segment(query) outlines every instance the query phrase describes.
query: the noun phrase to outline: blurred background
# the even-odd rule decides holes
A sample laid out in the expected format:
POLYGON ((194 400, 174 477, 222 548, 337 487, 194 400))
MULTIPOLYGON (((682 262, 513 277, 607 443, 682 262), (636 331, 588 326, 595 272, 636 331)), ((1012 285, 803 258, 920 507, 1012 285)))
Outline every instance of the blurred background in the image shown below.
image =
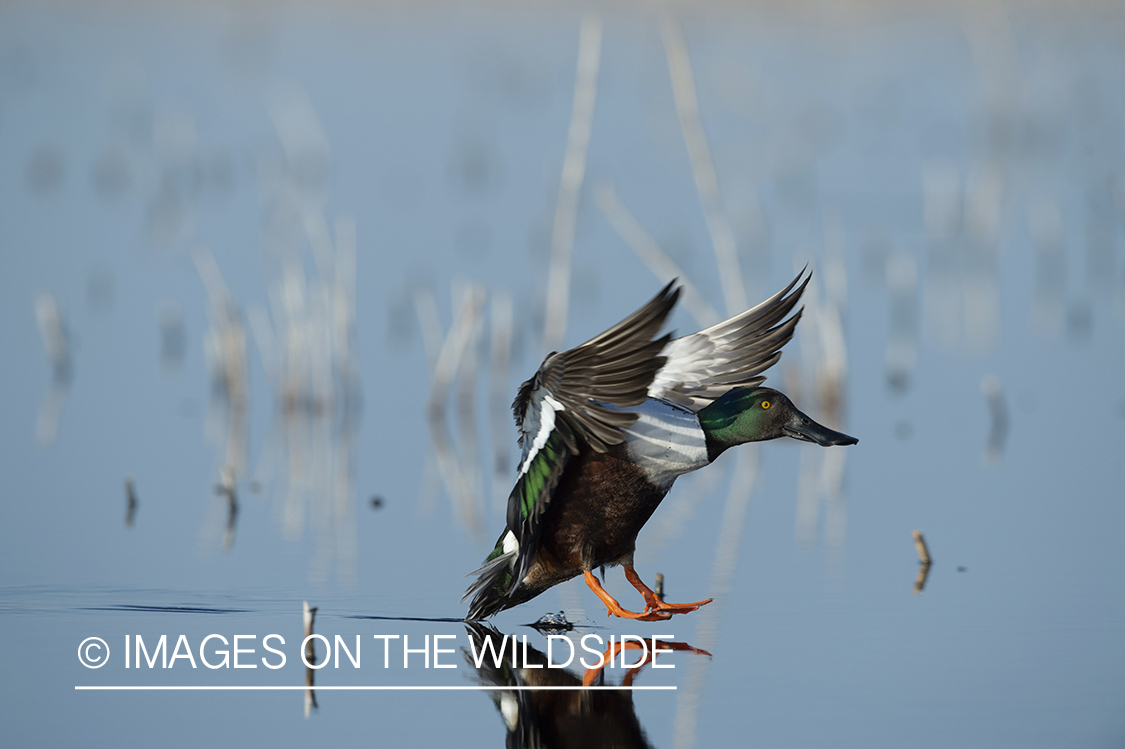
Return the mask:
MULTIPOLYGON (((322 693, 312 714, 294 693, 72 693, 74 684, 136 683, 142 676, 84 670, 72 650, 87 635, 283 631, 300 638, 302 600, 318 607, 318 632, 465 633, 460 624, 378 619, 462 617, 461 592, 500 532, 518 457, 509 403, 548 351, 575 346, 626 316, 675 276, 686 288, 671 325, 685 335, 758 303, 808 265, 813 272, 798 333, 768 378, 815 418, 861 439, 847 450, 775 442, 741 449, 678 484, 639 538, 638 572, 663 575, 671 601, 716 597, 716 603, 660 627, 715 657, 675 656, 677 669, 639 677, 679 688, 586 709, 633 716, 652 745, 843 745, 1120 746, 1125 738, 1125 591, 1118 560, 1125 515, 1125 8, 1117 3, 558 3, 22 2, 0 7, 0 455, 0 623, 10 643, 0 697, 17 744, 70 745, 110 730, 121 745, 323 741, 503 744, 508 727, 484 694, 322 693), (934 564, 920 568, 913 531, 924 532, 934 564)), ((604 636, 626 630, 576 581, 496 618, 505 634, 554 611, 604 636)), ((475 684, 466 668, 446 673, 320 674, 319 681, 475 684)), ((619 571, 608 572, 608 590, 631 599, 619 571)), ((145 674, 152 684, 215 675, 145 674)))

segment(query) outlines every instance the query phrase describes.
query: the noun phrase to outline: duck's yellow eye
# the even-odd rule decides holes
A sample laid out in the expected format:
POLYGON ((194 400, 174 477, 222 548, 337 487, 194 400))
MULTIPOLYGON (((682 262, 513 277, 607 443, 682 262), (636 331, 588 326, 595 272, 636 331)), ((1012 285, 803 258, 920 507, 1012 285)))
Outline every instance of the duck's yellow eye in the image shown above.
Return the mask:
POLYGON ((767 401, 763 401, 760 406, 764 409, 770 408, 770 403, 767 399, 767 401))

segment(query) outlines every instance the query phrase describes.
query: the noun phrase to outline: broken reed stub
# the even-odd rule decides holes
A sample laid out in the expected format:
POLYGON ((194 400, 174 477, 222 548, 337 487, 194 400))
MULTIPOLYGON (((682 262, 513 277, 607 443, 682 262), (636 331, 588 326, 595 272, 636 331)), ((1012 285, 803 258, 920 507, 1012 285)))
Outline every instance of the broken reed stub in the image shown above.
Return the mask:
POLYGON ((929 565, 932 561, 922 533, 915 529, 912 534, 920 562, 924 565, 929 565))

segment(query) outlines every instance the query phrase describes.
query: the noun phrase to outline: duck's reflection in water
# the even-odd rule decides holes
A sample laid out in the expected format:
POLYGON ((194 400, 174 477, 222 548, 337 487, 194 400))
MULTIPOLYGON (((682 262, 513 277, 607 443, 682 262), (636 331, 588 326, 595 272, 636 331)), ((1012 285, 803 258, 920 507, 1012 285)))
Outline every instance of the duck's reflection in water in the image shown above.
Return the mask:
MULTIPOLYGON (((636 653, 620 683, 621 689, 582 689, 591 686, 606 686, 605 668, 622 654, 621 642, 603 652, 600 667, 588 669, 581 675, 559 666, 558 653, 551 662, 547 654, 521 641, 513 661, 510 650, 516 641, 515 635, 503 635, 493 627, 475 623, 466 623, 471 648, 463 648, 463 656, 476 673, 481 684, 498 687, 491 697, 507 728, 506 747, 580 747, 587 749, 602 747, 651 747, 636 715, 631 688, 638 675, 652 660, 651 649, 636 653), (492 654, 504 654, 504 658, 476 657, 485 652, 492 654), (522 689, 502 689, 506 687, 526 687, 522 689)), ((707 652, 683 643, 660 642, 661 654, 674 650, 710 656, 707 652)), ((628 641, 624 648, 641 650, 638 642, 628 641)))

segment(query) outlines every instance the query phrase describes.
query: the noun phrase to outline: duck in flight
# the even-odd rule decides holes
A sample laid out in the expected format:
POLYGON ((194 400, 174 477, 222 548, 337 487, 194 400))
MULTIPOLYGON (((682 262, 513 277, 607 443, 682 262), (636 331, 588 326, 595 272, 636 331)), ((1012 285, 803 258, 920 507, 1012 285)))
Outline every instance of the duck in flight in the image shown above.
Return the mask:
POLYGON ((778 361, 800 318, 802 310, 790 315, 810 279, 801 272, 785 288, 751 309, 698 333, 678 338, 657 335, 679 296, 674 280, 638 311, 602 334, 566 352, 549 354, 533 377, 521 385, 513 405, 522 455, 517 481, 508 499, 506 527, 463 598, 471 598, 467 620, 480 620, 527 601, 555 585, 580 575, 613 615, 652 622, 695 610, 712 599, 685 604, 665 602, 639 578, 632 564, 637 536, 679 476, 711 464, 727 449, 743 443, 789 437, 826 446, 857 444, 858 439, 825 427, 798 410, 784 393, 763 386, 763 372, 778 361), (640 613, 625 609, 602 586, 593 570, 618 564, 646 604, 640 613))

